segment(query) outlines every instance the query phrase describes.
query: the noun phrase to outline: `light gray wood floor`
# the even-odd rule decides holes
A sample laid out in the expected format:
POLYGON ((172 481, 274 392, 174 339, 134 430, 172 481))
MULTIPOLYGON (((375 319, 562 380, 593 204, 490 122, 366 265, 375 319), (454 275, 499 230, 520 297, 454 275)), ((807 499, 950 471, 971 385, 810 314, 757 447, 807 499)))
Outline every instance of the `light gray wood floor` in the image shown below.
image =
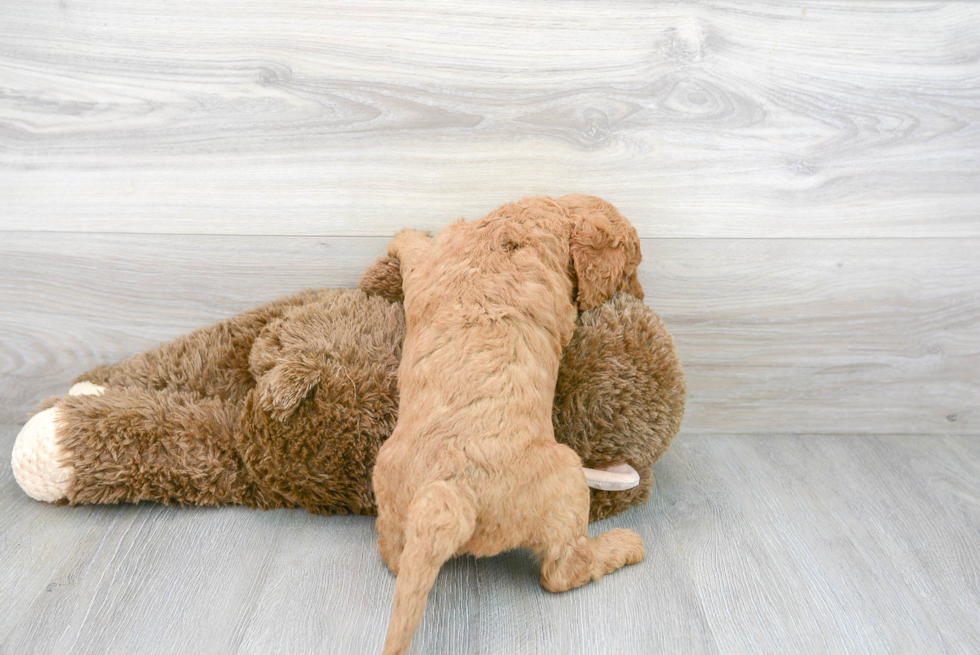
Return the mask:
MULTIPOLYGON (((637 530, 646 541, 647 561, 572 592, 552 596, 537 585, 537 568, 526 553, 516 552, 482 560, 454 559, 441 571, 413 647, 412 653, 611 653, 966 653, 980 650, 980 439, 962 436, 735 436, 683 434, 655 469, 658 485, 651 503, 592 527, 592 533, 620 525, 637 530)), ((374 548, 373 518, 319 517, 300 511, 259 512, 240 508, 187 509, 149 504, 68 508, 34 502, 20 492, 9 469, 9 453, 18 426, 0 428, 0 653, 379 653, 395 586, 374 548)))

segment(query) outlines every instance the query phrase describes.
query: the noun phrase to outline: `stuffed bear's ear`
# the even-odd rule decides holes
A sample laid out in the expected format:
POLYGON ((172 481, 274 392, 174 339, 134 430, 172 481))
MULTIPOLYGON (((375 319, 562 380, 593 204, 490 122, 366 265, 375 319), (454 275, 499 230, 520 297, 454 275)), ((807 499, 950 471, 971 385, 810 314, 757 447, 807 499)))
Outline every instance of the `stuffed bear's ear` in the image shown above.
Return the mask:
POLYGON ((280 421, 284 421, 320 380, 320 371, 318 366, 309 366, 310 361, 319 364, 319 359, 315 357, 299 358, 294 350, 284 345, 281 340, 286 331, 287 321, 282 318, 276 318, 269 322, 262 330, 253 343, 249 358, 249 370, 256 382, 255 392, 259 407, 280 421))
POLYGON ((404 301, 400 264, 398 259, 388 256, 382 256, 366 269, 362 276, 357 288, 369 295, 379 296, 393 303, 399 303, 404 301))
MULTIPOLYGON (((256 380, 255 392, 259 407, 265 411, 273 418, 281 422, 286 421, 304 399, 308 397, 313 390, 321 381, 325 364, 312 357, 308 360, 294 358, 282 360, 256 380)), ((327 360, 325 355, 322 359, 327 360)))
POLYGON ((580 217, 572 231, 570 242, 570 254, 577 282, 577 291, 576 302, 580 311, 586 311, 598 307, 612 296, 622 284, 627 261, 626 240, 616 233, 612 224, 606 217, 596 213, 591 213, 580 217))

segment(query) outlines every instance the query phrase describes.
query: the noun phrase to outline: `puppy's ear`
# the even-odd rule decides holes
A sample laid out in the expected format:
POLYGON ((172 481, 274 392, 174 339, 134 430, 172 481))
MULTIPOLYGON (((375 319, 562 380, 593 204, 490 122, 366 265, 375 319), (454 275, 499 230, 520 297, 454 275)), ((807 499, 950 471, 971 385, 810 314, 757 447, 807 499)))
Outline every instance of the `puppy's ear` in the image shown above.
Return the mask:
POLYGON ((393 303, 404 301, 400 263, 398 259, 387 256, 381 256, 372 265, 365 270, 358 284, 358 288, 368 295, 380 296, 393 303))
POLYGON ((625 240, 617 234, 609 220, 604 215, 592 214, 581 218, 573 229, 570 240, 570 254, 577 281, 577 293, 576 302, 580 311, 585 311, 599 306, 611 297, 621 285, 627 260, 625 240))

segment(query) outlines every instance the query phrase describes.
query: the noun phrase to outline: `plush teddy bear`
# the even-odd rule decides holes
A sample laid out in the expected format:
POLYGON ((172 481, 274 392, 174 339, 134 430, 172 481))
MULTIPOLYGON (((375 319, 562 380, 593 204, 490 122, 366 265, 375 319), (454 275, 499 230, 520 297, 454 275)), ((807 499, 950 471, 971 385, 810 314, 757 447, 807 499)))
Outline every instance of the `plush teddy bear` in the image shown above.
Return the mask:
MULTIPOLYGON (((71 504, 151 501, 189 505, 238 504, 261 508, 302 507, 314 513, 375 513, 370 475, 378 450, 395 425, 398 402, 396 375, 405 328, 398 261, 382 257, 365 272, 357 290, 308 291, 270 302, 108 367, 100 367, 78 377, 68 396, 49 399, 19 433, 11 459, 17 483, 34 499, 71 504)), ((582 313, 573 338, 565 350, 557 382, 553 415, 556 438, 580 454, 592 489, 591 520, 600 519, 647 500, 653 487, 652 464, 661 456, 680 427, 686 397, 683 372, 671 338, 660 319, 638 299, 621 293, 597 309, 582 313)))

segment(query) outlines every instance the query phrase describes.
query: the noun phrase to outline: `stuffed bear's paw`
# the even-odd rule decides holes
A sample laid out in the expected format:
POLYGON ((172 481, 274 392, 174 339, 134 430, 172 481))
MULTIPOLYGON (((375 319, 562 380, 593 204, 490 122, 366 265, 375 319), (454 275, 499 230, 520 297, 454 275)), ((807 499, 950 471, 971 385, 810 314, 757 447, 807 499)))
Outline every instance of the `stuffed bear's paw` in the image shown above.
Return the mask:
POLYGON ((87 395, 104 395, 106 388, 88 381, 75 383, 69 390, 68 395, 72 396, 87 395))
POLYGON ((623 491, 639 486, 640 478, 638 473, 631 465, 625 464, 612 465, 599 469, 595 469, 583 467, 588 486, 595 489, 610 491, 623 491))
POLYGON ((358 289, 370 296, 379 296, 393 303, 400 303, 404 301, 399 259, 386 256, 377 258, 374 263, 366 269, 362 275, 358 285, 358 289))
POLYGON ((16 481, 27 495, 37 500, 52 502, 65 498, 74 472, 74 467, 62 463, 66 454, 58 442, 57 431, 60 410, 56 408, 49 408, 32 417, 17 436, 12 453, 12 467, 16 481))

